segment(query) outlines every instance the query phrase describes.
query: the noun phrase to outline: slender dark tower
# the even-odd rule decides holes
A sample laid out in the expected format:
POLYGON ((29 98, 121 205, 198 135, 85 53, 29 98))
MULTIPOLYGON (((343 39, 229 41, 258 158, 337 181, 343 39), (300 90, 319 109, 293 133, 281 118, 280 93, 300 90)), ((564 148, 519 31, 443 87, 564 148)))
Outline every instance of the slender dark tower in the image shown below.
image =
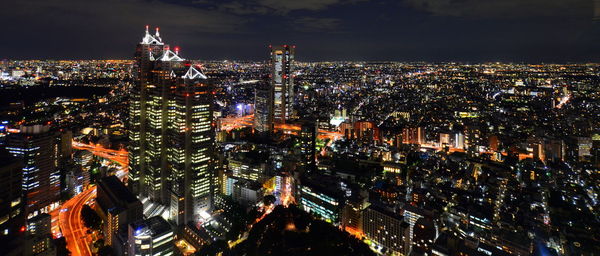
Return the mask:
POLYGON ((292 76, 294 62, 295 46, 282 45, 284 46, 271 46, 271 85, 274 91, 273 103, 274 121, 275 123, 280 124, 284 123, 293 116, 294 91, 293 74, 292 76))
POLYGON ((272 132, 274 124, 273 121, 273 88, 268 83, 262 82, 256 85, 255 92, 255 109, 254 128, 259 132, 272 132))

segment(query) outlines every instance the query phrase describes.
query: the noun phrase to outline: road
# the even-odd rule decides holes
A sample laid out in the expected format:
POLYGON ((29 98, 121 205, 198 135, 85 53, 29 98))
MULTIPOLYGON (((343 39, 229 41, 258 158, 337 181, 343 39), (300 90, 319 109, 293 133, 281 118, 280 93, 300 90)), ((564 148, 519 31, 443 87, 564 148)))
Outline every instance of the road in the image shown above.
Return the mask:
MULTIPOLYGON (((250 115, 235 117, 228 117, 219 119, 219 129, 221 130, 230 131, 236 129, 248 127, 252 127, 254 124, 254 114, 250 115)), ((335 131, 319 130, 318 135, 319 139, 330 139, 331 141, 335 141, 343 137, 342 133, 335 131)), ((286 124, 279 124, 275 125, 275 130, 280 130, 288 134, 297 134, 301 129, 300 125, 286 124)))
POLYGON ((73 140, 72 143, 73 148, 81 150, 87 150, 93 153, 93 154, 109 160, 111 160, 121 165, 125 169, 127 169, 128 163, 128 152, 125 150, 118 150, 108 149, 98 145, 87 144, 79 142, 73 140))
POLYGON ((92 186, 86 190, 64 203, 61 207, 59 213, 59 223, 62 233, 66 240, 67 244, 67 249, 74 255, 93 255, 89 246, 92 241, 90 235, 86 234, 87 227, 86 229, 81 218, 81 211, 85 203, 96 197, 96 187, 92 186))

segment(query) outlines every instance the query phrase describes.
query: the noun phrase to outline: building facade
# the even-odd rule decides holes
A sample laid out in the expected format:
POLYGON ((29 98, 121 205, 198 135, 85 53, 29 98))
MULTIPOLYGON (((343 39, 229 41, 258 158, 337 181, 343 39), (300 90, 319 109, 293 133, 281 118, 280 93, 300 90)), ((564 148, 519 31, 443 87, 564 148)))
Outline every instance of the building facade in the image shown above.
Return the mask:
POLYGON ((274 123, 284 123, 293 116, 294 90, 294 84, 293 71, 295 51, 295 46, 284 45, 282 46, 271 46, 271 86, 273 89, 274 123))
POLYGON ((136 82, 132 92, 129 123, 130 155, 129 185, 135 193, 155 203, 171 208, 171 213, 177 215, 169 217, 178 224, 194 220, 198 216, 200 211, 208 211, 212 206, 214 159, 213 89, 206 75, 201 72, 201 67, 180 57, 178 49, 172 51, 168 45, 163 43, 158 30, 152 36, 146 28, 146 33, 136 50, 136 82), (176 197, 176 204, 170 205, 176 197))
POLYGON ((267 84, 261 83, 256 86, 255 92, 255 109, 254 128, 259 132, 272 132, 274 128, 274 109, 273 101, 274 93, 273 88, 267 84))
POLYGON ((128 228, 128 243, 129 247, 128 249, 129 255, 134 255, 147 256, 145 255, 161 256, 174 255, 173 241, 174 233, 169 223, 160 216, 156 216, 145 220, 141 220, 130 224, 128 228))
POLYGON ((22 191, 25 196, 25 214, 29 218, 41 213, 46 213, 58 207, 60 198, 60 172, 57 166, 57 153, 56 134, 50 130, 50 127, 46 125, 36 125, 32 126, 22 126, 19 133, 11 133, 7 139, 7 148, 11 154, 22 160, 23 165, 22 172, 22 191))

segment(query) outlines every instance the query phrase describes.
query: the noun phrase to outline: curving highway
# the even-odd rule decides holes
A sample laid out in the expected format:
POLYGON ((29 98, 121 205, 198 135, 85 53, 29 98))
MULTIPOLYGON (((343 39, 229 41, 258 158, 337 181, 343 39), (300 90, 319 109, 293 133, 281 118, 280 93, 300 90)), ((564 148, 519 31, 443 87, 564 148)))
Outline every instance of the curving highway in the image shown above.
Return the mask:
POLYGON ((58 217, 59 225, 63 235, 65 237, 67 244, 67 249, 74 255, 93 255, 90 246, 92 241, 91 236, 86 233, 87 229, 84 225, 81 216, 81 211, 84 204, 96 197, 96 186, 91 186, 91 187, 67 201, 61 206, 58 217))

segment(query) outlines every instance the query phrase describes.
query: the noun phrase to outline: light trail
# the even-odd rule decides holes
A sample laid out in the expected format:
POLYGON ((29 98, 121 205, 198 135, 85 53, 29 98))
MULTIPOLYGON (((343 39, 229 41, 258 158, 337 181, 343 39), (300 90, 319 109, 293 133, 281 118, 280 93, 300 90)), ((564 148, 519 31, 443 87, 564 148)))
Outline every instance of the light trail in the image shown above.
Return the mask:
MULTIPOLYGON (((251 127, 254 125, 254 114, 239 117, 235 117, 219 118, 220 130, 231 131, 237 129, 251 127)), ((318 132, 318 139, 330 139, 331 141, 335 141, 340 139, 344 136, 341 132, 331 131, 320 129, 318 132)), ((274 128, 287 134, 297 134, 301 129, 300 125, 288 124, 276 124, 274 128)))
POLYGON ((220 130, 230 131, 236 129, 244 128, 253 126, 254 119, 254 115, 252 114, 253 115, 249 115, 238 117, 232 117, 220 118, 219 120, 219 124, 220 130))
POLYGON ((72 142, 72 147, 79 150, 85 150, 89 151, 95 155, 99 156, 106 159, 113 161, 117 163, 123 167, 126 171, 128 167, 128 153, 125 149, 120 150, 116 150, 110 149, 105 148, 100 145, 95 145, 82 143, 74 140, 72 142))
POLYGON ((93 255, 89 246, 91 239, 86 233, 87 228, 85 226, 81 217, 81 211, 85 203, 95 198, 96 196, 96 187, 91 185, 88 189, 67 201, 62 205, 59 211, 58 220, 62 233, 66 240, 67 244, 67 249, 74 255, 93 255))

